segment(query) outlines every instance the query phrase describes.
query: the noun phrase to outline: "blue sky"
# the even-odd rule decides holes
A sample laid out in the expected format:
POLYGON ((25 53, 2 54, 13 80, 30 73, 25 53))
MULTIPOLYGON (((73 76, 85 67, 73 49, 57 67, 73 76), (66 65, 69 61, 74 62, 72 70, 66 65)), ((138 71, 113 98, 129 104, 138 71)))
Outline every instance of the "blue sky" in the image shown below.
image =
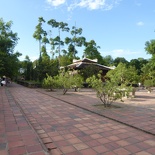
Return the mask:
MULTIPOLYGON (((23 56, 19 59, 23 60, 27 54, 32 61, 39 57, 38 42, 33 38, 33 34, 35 30, 35 27, 38 23, 38 17, 43 17, 47 21, 51 19, 54 19, 59 22, 64 22, 68 23, 70 28, 76 24, 77 28, 82 28, 83 30, 82 36, 84 36, 88 41, 92 40, 92 39, 96 41, 97 45, 101 47, 99 50, 102 56, 111 55, 114 59, 117 57, 123 57, 129 61, 132 59, 136 59, 142 57, 146 59, 152 57, 146 53, 145 49, 145 42, 155 38, 155 0, 1 0, 0 9, 0 15, 2 19, 6 22, 11 20, 13 23, 12 30, 18 33, 18 36, 20 39, 17 46, 15 50, 20 52, 23 56)), ((83 50, 81 47, 78 52, 78 56, 82 57, 83 50)), ((47 32, 51 27, 46 27, 47 32)), ((51 28, 53 34, 55 33, 51 28)))

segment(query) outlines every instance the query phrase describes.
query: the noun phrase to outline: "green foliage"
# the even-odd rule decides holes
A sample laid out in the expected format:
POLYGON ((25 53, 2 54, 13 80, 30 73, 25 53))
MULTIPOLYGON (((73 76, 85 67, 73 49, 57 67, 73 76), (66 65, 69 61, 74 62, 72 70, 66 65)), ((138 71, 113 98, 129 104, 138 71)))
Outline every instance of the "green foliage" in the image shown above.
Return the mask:
POLYGON ((148 60, 141 58, 137 58, 139 59, 134 59, 130 60, 130 61, 129 65, 135 67, 137 71, 137 74, 140 75, 142 74, 142 70, 141 70, 143 66, 147 64, 148 62, 148 60))
POLYGON ((145 50, 146 50, 148 54, 155 55, 155 40, 149 40, 151 41, 147 41, 145 44, 145 50))
POLYGON ((82 87, 83 85, 83 79, 81 75, 79 74, 75 74, 77 75, 73 75, 72 79, 73 77, 73 86, 71 86, 75 88, 75 91, 77 91, 77 89, 82 87))
POLYGON ((150 60, 147 64, 142 67, 142 74, 141 75, 142 83, 146 88, 146 89, 150 90, 152 86, 153 87, 155 84, 155 67, 154 58, 153 56, 151 60, 150 58, 150 60))
POLYGON ((68 32, 69 32, 70 29, 69 28, 67 23, 62 22, 58 22, 54 19, 52 19, 47 22, 48 24, 49 25, 53 28, 57 28, 58 30, 58 35, 56 37, 52 38, 50 38, 50 44, 52 45, 52 49, 56 49, 55 52, 56 53, 58 53, 58 57, 60 57, 61 53, 61 46, 64 46, 64 42, 61 38, 61 34, 60 33, 65 31, 68 32))
POLYGON ((115 64, 113 65, 117 67, 119 63, 123 63, 127 65, 128 65, 129 62, 123 57, 119 57, 115 58, 113 62, 115 64))
POLYGON ((6 22, 5 23, 1 17, 0 19, 0 51, 2 52, 6 52, 4 53, 9 54, 13 53, 13 51, 15 47, 17 44, 19 38, 17 37, 17 33, 13 33, 13 30, 12 32, 11 27, 13 23, 12 21, 6 22))
POLYGON ((136 71, 134 67, 131 67, 127 68, 125 64, 121 63, 113 70, 108 71, 108 72, 105 77, 105 82, 102 81, 102 77, 100 73, 96 76, 94 75, 86 80, 86 81, 96 92, 97 96, 103 103, 105 107, 107 107, 111 105, 115 100, 120 99, 122 100, 122 98, 124 95, 129 96, 129 93, 133 90, 132 85, 133 84, 135 84, 138 80, 137 72, 136 71))
POLYGON ((11 29, 12 23, 13 25, 12 21, 6 22, 5 23, 1 17, 0 20, 0 76, 2 76, 4 75, 11 78, 16 77, 18 74, 19 66, 19 62, 18 57, 21 56, 21 53, 18 52, 14 53, 14 49, 18 42, 18 40, 17 33, 13 33, 13 31, 11 29))
POLYGON ((78 28, 75 26, 73 26, 70 32, 72 37, 70 38, 71 37, 66 37, 65 40, 65 42, 68 46, 68 56, 73 59, 76 58, 76 55, 78 52, 76 48, 76 46, 81 47, 83 44, 84 46, 85 40, 85 38, 80 36, 82 33, 82 28, 78 28))
POLYGON ((42 86, 43 84, 43 88, 46 88, 51 90, 51 91, 56 88, 59 88, 60 86, 59 81, 57 76, 53 77, 52 77, 47 74, 46 73, 47 78, 44 78, 43 82, 42 86))
POLYGON ((136 84, 140 81, 137 80, 139 80, 139 76, 137 74, 137 69, 136 71, 135 67, 131 66, 127 67, 127 65, 123 63, 119 63, 119 65, 113 70, 108 71, 108 74, 107 72, 106 77, 110 79, 112 81, 113 81, 119 85, 123 86, 124 87, 130 85, 136 84))
POLYGON ((21 74, 22 77, 24 77, 24 79, 30 81, 34 79, 32 78, 33 72, 33 65, 29 58, 29 56, 26 56, 24 61, 22 61, 20 62, 20 66, 23 72, 21 74))
POLYGON ((100 63, 102 62, 102 57, 99 51, 97 50, 101 47, 97 46, 97 45, 95 41, 93 40, 92 40, 88 42, 85 42, 84 46, 85 45, 84 53, 83 57, 86 57, 90 59, 97 59, 99 64, 100 63))
POLYGON ((113 66, 113 61, 114 61, 112 57, 113 56, 108 55, 104 57, 103 56, 102 64, 106 66, 113 66))
POLYGON ((83 83, 83 81, 82 77, 78 74, 74 75, 70 73, 72 72, 66 71, 64 71, 64 70, 60 72, 59 75, 52 77, 47 74, 47 78, 44 78, 43 83, 43 87, 46 88, 50 89, 51 90, 55 88, 63 88, 63 94, 65 95, 68 90, 72 88, 81 88, 83 83))
POLYGON ((81 87, 83 83, 83 79, 82 78, 79 74, 74 74, 76 75, 72 74, 73 73, 69 71, 65 72, 64 69, 61 73, 60 71, 59 77, 59 81, 63 88, 63 94, 67 94, 65 93, 69 90, 67 89, 75 88, 75 87, 79 88, 81 87))
POLYGON ((148 79, 144 81, 144 86, 147 88, 152 87, 154 84, 154 80, 152 79, 148 79))
POLYGON ((59 81, 61 85, 63 88, 63 94, 67 94, 65 93, 69 90, 67 89, 70 89, 72 85, 72 76, 68 73, 70 72, 68 72, 63 71, 59 73, 59 81))
POLYGON ((86 81, 96 92, 96 94, 97 96, 104 105, 106 107, 112 106, 111 105, 116 99, 118 99, 122 98, 122 94, 123 95, 119 89, 118 85, 116 85, 116 83, 106 80, 105 84, 101 79, 101 74, 99 74, 96 76, 94 75, 86 80, 86 81))
POLYGON ((86 68, 81 69, 79 74, 81 74, 81 75, 84 79, 85 82, 86 80, 86 79, 94 75, 97 75, 99 72, 100 71, 99 68, 98 68, 94 65, 89 65, 85 67, 86 68))
POLYGON ((66 55, 63 55, 59 57, 59 65, 64 67, 65 66, 66 66, 72 63, 71 59, 66 55))
POLYGON ((142 72, 141 76, 142 82, 147 89, 151 89, 151 87, 155 85, 155 40, 149 40, 151 41, 147 41, 145 44, 145 49, 147 52, 147 53, 152 55, 152 58, 144 65, 143 66, 141 70, 142 72))

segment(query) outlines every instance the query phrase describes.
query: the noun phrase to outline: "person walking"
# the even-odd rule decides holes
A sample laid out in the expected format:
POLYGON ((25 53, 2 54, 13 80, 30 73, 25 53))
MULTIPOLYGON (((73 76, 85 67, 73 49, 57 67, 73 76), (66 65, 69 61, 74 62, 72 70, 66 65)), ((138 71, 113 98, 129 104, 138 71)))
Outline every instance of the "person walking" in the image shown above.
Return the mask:
POLYGON ((1 83, 1 86, 5 86, 6 84, 6 76, 3 76, 1 83))

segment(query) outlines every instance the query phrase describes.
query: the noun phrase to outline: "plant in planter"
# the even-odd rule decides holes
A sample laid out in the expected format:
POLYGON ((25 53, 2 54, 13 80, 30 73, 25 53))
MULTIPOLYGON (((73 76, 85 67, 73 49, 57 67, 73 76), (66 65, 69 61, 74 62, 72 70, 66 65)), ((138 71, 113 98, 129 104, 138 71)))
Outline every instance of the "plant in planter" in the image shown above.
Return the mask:
POLYGON ((138 74, 137 73, 137 69, 136 71, 135 67, 131 66, 127 66, 126 64, 120 63, 114 70, 110 70, 106 75, 107 79, 108 78, 115 83, 120 87, 122 88, 120 89, 124 89, 128 90, 127 97, 128 97, 130 92, 132 93, 132 97, 135 97, 135 93, 137 89, 136 86, 138 82, 139 78, 138 74))
POLYGON ((83 83, 83 79, 80 74, 76 73, 78 74, 72 74, 72 72, 68 71, 63 71, 61 72, 60 72, 58 76, 60 86, 61 85, 63 89, 63 95, 65 95, 68 90, 72 88, 76 89, 75 90, 76 92, 77 88, 81 88, 83 83))
POLYGON ((42 84, 44 88, 49 89, 51 91, 53 91, 54 88, 58 88, 59 87, 59 83, 57 79, 57 76, 52 77, 47 74, 46 73, 47 77, 48 78, 44 78, 43 83, 44 84, 42 84))
MULTIPOLYGON (((116 99, 121 99, 122 102, 122 98, 124 94, 124 89, 121 88, 123 87, 116 85, 118 84, 112 81, 108 80, 107 79, 104 83, 101 79, 101 74, 99 74, 96 76, 94 75, 86 80, 86 81, 96 92, 97 97, 99 98, 102 103, 103 103, 104 107, 110 107, 114 101, 118 100, 116 99)), ((128 91, 125 88, 126 92, 128 91)))
POLYGON ((153 84, 154 83, 152 79, 149 79, 144 81, 144 85, 148 91, 148 93, 151 93, 152 92, 152 88, 153 84))
MULTIPOLYGON (((133 90, 132 84, 136 82, 137 82, 138 77, 136 73, 136 71, 133 67, 129 67, 127 68, 125 64, 121 63, 114 69, 109 71, 108 72, 105 77, 105 81, 103 83, 102 78, 102 77, 100 73, 96 76, 94 75, 86 80, 86 81, 96 92, 97 96, 101 101, 104 105, 106 107, 110 107, 112 103, 118 99, 119 99, 122 101, 123 101, 122 99, 124 96, 129 97, 130 92, 132 92, 133 90)), ((134 88, 134 93, 135 93, 135 89, 134 88)))
POLYGON ((59 75, 52 77, 47 74, 47 78, 44 78, 43 83, 43 87, 51 90, 51 91, 55 88, 62 88, 63 90, 63 95, 65 95, 69 89, 70 89, 74 88, 76 92, 77 90, 77 89, 82 87, 83 81, 83 77, 82 79, 81 75, 77 74, 72 74, 72 72, 67 71, 63 70, 59 72, 59 75))
POLYGON ((143 83, 145 87, 148 91, 148 93, 151 93, 152 91, 152 87, 154 86, 155 82, 155 65, 153 60, 155 60, 155 59, 152 58, 147 64, 143 66, 142 71, 142 76, 141 74, 143 81, 143 83))

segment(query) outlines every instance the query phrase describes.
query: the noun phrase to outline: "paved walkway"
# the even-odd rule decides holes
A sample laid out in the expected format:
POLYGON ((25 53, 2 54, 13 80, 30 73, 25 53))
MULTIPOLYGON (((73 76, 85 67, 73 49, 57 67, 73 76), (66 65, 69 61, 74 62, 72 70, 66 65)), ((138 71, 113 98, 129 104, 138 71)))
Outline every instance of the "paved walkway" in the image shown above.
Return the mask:
POLYGON ((142 89, 136 92, 136 97, 131 99, 124 99, 123 98, 124 102, 119 102, 112 104, 122 108, 119 108, 105 109, 102 104, 96 96, 96 93, 90 89, 85 89, 78 92, 71 92, 67 93, 70 95, 62 95, 62 92, 48 92, 44 90, 40 90, 38 91, 48 95, 67 102, 73 105, 83 108, 83 109, 91 111, 91 112, 99 114, 103 116, 122 123, 133 127, 140 130, 144 131, 153 135, 155 135, 155 91, 151 92, 153 93, 148 94, 146 90, 142 90, 142 89))
POLYGON ((40 90, 26 88, 16 84, 9 87, 0 87, 0 155, 46 155, 50 154, 55 155, 151 155, 155 154, 155 142, 154 129, 155 131, 154 107, 153 103, 154 99, 153 95, 146 94, 144 98, 140 95, 145 92, 139 92, 137 98, 127 102, 125 101, 126 106, 119 103, 117 104, 123 106, 121 108, 105 110, 98 109, 92 104, 97 104, 99 103, 95 96, 94 92, 90 91, 84 91, 73 93, 69 93, 65 95, 61 95, 60 92, 49 92, 39 89, 40 90), (148 106, 146 108, 144 104, 143 107, 136 105, 144 102, 147 104, 152 103, 148 106), (133 105, 132 107, 127 104, 129 103, 133 105))

